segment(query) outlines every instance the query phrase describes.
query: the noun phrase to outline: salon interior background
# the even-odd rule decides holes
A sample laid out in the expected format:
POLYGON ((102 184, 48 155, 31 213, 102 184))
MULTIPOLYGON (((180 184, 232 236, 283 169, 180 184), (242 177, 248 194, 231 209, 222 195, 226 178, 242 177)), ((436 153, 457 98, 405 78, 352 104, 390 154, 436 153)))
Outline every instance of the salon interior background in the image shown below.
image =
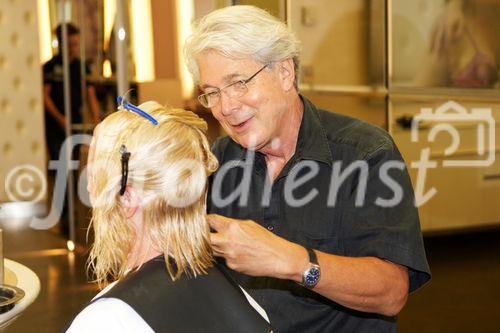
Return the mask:
MULTIPOLYGON (((0 180, 0 202, 35 200, 43 206, 48 195, 39 196, 43 183, 27 165, 46 172, 47 165, 44 137, 41 65, 50 58, 57 48, 52 31, 57 24, 65 20, 75 22, 81 28, 81 55, 91 66, 92 74, 86 79, 98 88, 102 116, 114 110, 114 96, 131 88, 136 102, 152 99, 174 106, 193 108, 209 121, 211 139, 220 134, 217 124, 208 112, 194 103, 195 88, 182 62, 182 42, 188 33, 191 21, 212 10, 236 2, 216 0, 42 0, 33 1, 5 0, 0 2, 0 137, 0 180), (4 180, 20 167, 25 174, 26 190, 14 193, 4 180)), ((500 95, 497 82, 488 88, 457 87, 416 80, 423 68, 425 53, 432 38, 432 28, 445 4, 445 0, 336 0, 236 1, 240 4, 253 4, 267 9, 287 21, 303 42, 300 91, 321 107, 360 118, 391 131, 409 166, 418 159, 423 148, 430 147, 432 159, 441 162, 446 159, 445 149, 450 143, 446 136, 441 136, 434 142, 411 142, 407 120, 419 113, 422 107, 435 108, 452 99, 467 108, 480 107, 491 108, 494 120, 498 120, 500 112, 500 95)), ((486 167, 447 168, 440 166, 428 172, 425 186, 437 188, 437 194, 420 209, 423 231, 432 232, 496 225, 500 222, 500 161, 486 167)), ((457 128, 462 140, 454 159, 473 158, 476 143, 476 127, 467 123, 458 123, 457 128)), ((74 132, 90 132, 91 126, 85 122, 73 125, 74 132)), ((419 129, 419 137, 427 137, 431 128, 424 126, 419 129)), ((411 169, 412 179, 416 182, 416 169, 411 169)))

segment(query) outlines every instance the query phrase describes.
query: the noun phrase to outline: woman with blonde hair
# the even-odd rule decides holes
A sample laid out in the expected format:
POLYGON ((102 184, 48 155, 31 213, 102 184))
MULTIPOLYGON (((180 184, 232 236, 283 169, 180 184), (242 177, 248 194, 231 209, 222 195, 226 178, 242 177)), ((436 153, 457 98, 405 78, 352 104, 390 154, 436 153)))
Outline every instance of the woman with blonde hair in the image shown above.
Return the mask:
POLYGON ((232 281, 213 259, 206 213, 207 178, 219 165, 211 152, 205 133, 207 126, 203 120, 190 111, 166 108, 155 102, 146 102, 137 107, 120 99, 122 110, 109 116, 96 128, 89 152, 88 187, 93 208, 91 224, 94 230, 94 241, 89 258, 89 265, 101 286, 111 280, 115 281, 98 294, 72 322, 68 332, 112 331, 127 332, 196 332, 202 330, 206 332, 270 332, 269 323, 261 316, 267 317, 258 304, 232 281))

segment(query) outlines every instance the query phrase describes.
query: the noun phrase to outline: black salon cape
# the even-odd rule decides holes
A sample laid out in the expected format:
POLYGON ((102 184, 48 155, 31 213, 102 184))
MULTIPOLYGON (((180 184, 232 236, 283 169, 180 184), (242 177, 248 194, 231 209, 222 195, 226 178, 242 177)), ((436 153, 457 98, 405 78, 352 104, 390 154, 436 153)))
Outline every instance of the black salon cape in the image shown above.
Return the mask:
POLYGON ((208 269, 208 274, 195 277, 188 277, 183 274, 177 281, 172 281, 167 271, 163 256, 159 256, 144 264, 138 271, 131 273, 105 294, 93 300, 93 302, 102 298, 117 298, 130 305, 148 324, 156 332, 201 332, 205 333, 216 332, 242 332, 255 333, 272 331, 270 324, 251 306, 240 288, 218 263, 208 269))

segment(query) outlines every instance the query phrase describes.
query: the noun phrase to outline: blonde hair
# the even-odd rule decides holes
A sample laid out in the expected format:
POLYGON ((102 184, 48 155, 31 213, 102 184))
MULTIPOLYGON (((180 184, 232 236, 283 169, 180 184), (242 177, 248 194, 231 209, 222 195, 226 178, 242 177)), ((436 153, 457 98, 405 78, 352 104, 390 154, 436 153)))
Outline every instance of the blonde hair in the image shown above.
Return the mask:
POLYGON ((127 258, 137 240, 134 228, 126 218, 121 202, 120 189, 122 168, 120 148, 123 144, 131 154, 128 165, 128 177, 127 186, 132 187, 141 196, 143 211, 143 242, 164 253, 168 272, 174 281, 183 273, 196 275, 206 272, 206 268, 212 266, 213 258, 209 238, 209 228, 206 218, 207 177, 216 170, 218 163, 211 151, 205 134, 207 127, 206 122, 190 111, 166 108, 155 102, 145 102, 138 107, 148 113, 158 121, 158 125, 154 125, 147 119, 129 111, 116 112, 107 117, 97 128, 91 148, 89 182, 93 207, 91 225, 94 230, 95 237, 88 263, 88 268, 92 269, 99 284, 105 284, 109 278, 116 279, 122 278, 127 272, 127 258), (173 259, 175 267, 169 262, 168 257, 173 259))
POLYGON ((266 11, 257 7, 244 5, 237 5, 216 10, 203 17, 193 28, 193 32, 188 38, 184 47, 184 54, 188 68, 195 80, 199 81, 199 70, 196 59, 199 54, 206 50, 215 50, 228 57, 238 59, 250 57, 263 64, 270 64, 292 58, 294 63, 295 73, 295 87, 298 88, 299 60, 301 45, 294 33, 281 21, 266 11))

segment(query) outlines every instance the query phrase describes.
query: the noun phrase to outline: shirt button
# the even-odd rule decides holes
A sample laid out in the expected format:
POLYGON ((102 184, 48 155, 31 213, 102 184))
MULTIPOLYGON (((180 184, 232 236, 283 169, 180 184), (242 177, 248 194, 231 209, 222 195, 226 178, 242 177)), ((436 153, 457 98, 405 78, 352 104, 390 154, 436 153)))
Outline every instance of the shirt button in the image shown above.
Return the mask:
POLYGON ((273 225, 269 225, 268 227, 267 225, 267 229, 270 231, 273 231, 274 230, 274 226, 273 225))

